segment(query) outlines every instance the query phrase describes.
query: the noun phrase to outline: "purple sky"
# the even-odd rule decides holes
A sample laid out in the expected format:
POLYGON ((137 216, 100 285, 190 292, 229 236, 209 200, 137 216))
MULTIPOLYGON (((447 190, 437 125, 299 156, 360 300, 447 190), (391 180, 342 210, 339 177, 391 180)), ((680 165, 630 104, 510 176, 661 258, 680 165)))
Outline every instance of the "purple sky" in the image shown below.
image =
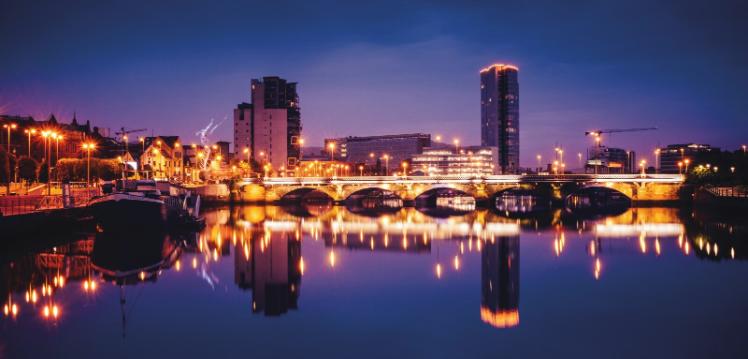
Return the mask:
POLYGON ((249 79, 275 74, 299 83, 305 137, 310 145, 319 145, 324 137, 335 136, 423 132, 459 138, 466 144, 479 144, 479 69, 493 62, 508 62, 520 67, 521 149, 523 166, 534 166, 536 153, 548 158, 556 142, 574 157, 592 142, 582 134, 589 129, 657 126, 659 131, 616 135, 607 143, 636 150, 652 160, 655 145, 699 141, 734 150, 748 140, 748 68, 748 44, 743 37, 748 31, 748 6, 739 1, 665 1, 653 6, 649 1, 604 2, 592 1, 537 1, 530 5, 496 1, 451 5, 446 2, 369 2, 361 6, 348 2, 263 2, 255 4, 224 1, 120 2, 81 1, 74 3, 11 0, 0 3, 0 113, 46 117, 51 111, 66 122, 76 110, 79 118, 110 129, 147 127, 157 134, 177 134, 187 142, 198 140, 193 133, 212 119, 230 118, 216 132, 216 139, 232 139, 231 112, 236 103, 249 100, 249 79))

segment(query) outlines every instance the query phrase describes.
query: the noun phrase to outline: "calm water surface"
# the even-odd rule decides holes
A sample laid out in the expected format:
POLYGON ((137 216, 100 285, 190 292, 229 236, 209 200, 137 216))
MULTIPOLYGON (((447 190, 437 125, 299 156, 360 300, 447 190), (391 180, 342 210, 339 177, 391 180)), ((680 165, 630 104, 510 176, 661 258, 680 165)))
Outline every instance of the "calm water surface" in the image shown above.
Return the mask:
POLYGON ((530 218, 515 218, 485 210, 439 219, 412 209, 374 217, 353 214, 341 207, 319 208, 242 207, 207 211, 207 227, 198 234, 118 233, 83 234, 41 250, 25 250, 3 254, 0 287, 5 312, 0 317, 0 357, 323 357, 327 358, 388 357, 748 357, 748 262, 748 229, 741 219, 732 220, 690 210, 667 208, 634 208, 620 214, 595 218, 573 216, 561 210, 530 218))

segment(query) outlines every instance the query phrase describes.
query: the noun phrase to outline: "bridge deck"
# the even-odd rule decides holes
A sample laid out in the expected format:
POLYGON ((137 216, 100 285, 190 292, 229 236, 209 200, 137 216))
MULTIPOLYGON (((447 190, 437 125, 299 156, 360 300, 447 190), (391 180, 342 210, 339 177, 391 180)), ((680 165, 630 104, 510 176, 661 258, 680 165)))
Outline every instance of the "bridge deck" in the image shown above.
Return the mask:
POLYGON ((540 183, 671 183, 684 183, 684 176, 676 174, 648 174, 644 176, 638 174, 606 175, 582 174, 565 174, 563 175, 510 175, 478 176, 363 176, 337 177, 269 177, 262 179, 245 179, 243 183, 254 183, 268 185, 297 185, 302 186, 307 185, 354 184, 358 185, 367 184, 461 184, 485 184, 540 183))

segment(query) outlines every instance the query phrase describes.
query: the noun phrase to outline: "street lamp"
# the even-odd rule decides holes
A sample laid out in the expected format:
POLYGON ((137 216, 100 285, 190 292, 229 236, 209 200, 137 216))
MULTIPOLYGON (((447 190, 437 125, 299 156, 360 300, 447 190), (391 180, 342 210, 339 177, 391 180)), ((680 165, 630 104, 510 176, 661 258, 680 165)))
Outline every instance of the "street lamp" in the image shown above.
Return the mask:
POLYGON ((442 138, 441 135, 437 135, 439 134, 435 135, 435 141, 437 142, 441 142, 442 138))
POLYGON ((385 176, 389 176, 388 164, 389 158, 390 158, 388 154, 384 154, 382 158, 385 160, 385 176))
POLYGON ((336 142, 329 142, 328 145, 328 149, 330 150, 331 162, 335 161, 334 160, 335 143, 336 142))
POLYGON ((648 162, 644 159, 643 159, 640 161, 641 175, 642 178, 646 176, 645 172, 646 162, 648 162))
POLYGON ((745 155, 748 147, 747 145, 743 145, 741 146, 744 153, 745 155))
POLYGON ((458 138, 454 138, 456 139, 453 139, 453 143, 455 147, 455 153, 458 154, 459 154, 459 148, 460 140, 458 138))
POLYGON ((89 143, 85 143, 82 145, 83 151, 84 149, 87 153, 87 187, 90 186, 90 159, 91 151, 95 150, 97 144, 90 142, 89 143))
POLYGON ((579 151, 578 155, 579 165, 581 169, 582 166, 582 153, 580 152, 579 151))
MULTIPOLYGON (((364 176, 363 175, 364 166, 363 165, 359 165, 358 167, 360 174, 360 176, 364 176)), ((734 170, 734 167, 733 168, 734 170)))
POLYGON ((682 173, 683 162, 682 161, 678 161, 677 164, 679 170, 679 174, 683 174, 682 173))
POLYGON ((659 158, 661 151, 658 147, 654 152, 655 156, 655 173, 658 173, 660 167, 660 163, 659 158))
POLYGON ((28 129, 24 130, 24 134, 25 132, 28 136, 28 157, 31 157, 31 136, 36 134, 36 129, 35 129, 31 128, 33 129, 28 129))
POLYGON ((690 159, 686 158, 683 162, 684 162, 685 168, 685 172, 687 175, 688 171, 688 168, 690 163, 690 159))
POLYGON ((401 164, 401 165, 403 169, 403 175, 404 177, 408 175, 407 169, 408 167, 408 163, 405 161, 404 160, 401 164))
POLYGON ((299 147, 299 162, 301 162, 303 158, 303 148, 305 141, 305 139, 304 138, 300 138, 298 139, 299 147))
POLYGON ((13 123, 9 124, 5 124, 4 123, 3 128, 7 129, 7 137, 8 143, 7 141, 8 148, 7 146, 8 153, 11 153, 12 152, 11 147, 11 130, 15 130, 17 128, 17 124, 13 123))
POLYGON ((735 174, 733 173, 735 173, 735 168, 736 167, 732 166, 730 168, 731 173, 735 174))
POLYGON ((64 138, 62 134, 57 134, 56 132, 53 136, 56 142, 56 152, 55 159, 56 159, 55 163, 57 163, 59 160, 59 142, 63 140, 64 138))
POLYGON ((139 142, 141 143, 142 147, 142 152, 141 152, 142 154, 145 153, 145 138, 143 137, 139 137, 139 142))
POLYGON ((541 159, 542 161, 542 157, 539 153, 538 155, 537 153, 536 158, 538 162, 538 170, 539 172, 542 168, 541 159))

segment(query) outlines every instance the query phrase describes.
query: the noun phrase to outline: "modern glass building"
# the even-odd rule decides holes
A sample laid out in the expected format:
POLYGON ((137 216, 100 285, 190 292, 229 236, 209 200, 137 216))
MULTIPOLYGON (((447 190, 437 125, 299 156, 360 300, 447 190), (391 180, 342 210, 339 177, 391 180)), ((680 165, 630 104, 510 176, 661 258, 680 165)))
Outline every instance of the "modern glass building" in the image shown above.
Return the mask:
POLYGON ((413 155, 411 162, 411 173, 418 175, 462 175, 471 176, 492 175, 496 173, 496 160, 498 152, 496 147, 480 147, 475 146, 461 148, 459 153, 450 148, 428 148, 423 150, 423 154, 413 155))
POLYGON ((425 147, 431 146, 431 138, 430 134, 415 133, 417 134, 405 134, 359 137, 348 137, 325 140, 325 151, 329 154, 330 148, 330 144, 334 142, 334 159, 350 163, 363 164, 367 166, 374 166, 378 163, 382 165, 386 154, 388 163, 391 169, 400 166, 401 161, 410 159, 412 155, 421 153, 425 147))
POLYGON ((498 147, 497 167, 500 173, 516 173, 519 168, 520 141, 519 136, 519 99, 518 68, 512 65, 494 64, 480 71, 481 109, 481 146, 498 147))
POLYGON ((692 166, 701 161, 702 158, 712 153, 719 152, 719 148, 712 147, 707 144, 701 144, 691 143, 689 144, 672 144, 662 148, 660 148, 660 156, 659 171, 662 173, 678 173, 682 170, 686 170, 684 163, 687 158, 692 166), (681 168, 677 167, 679 162, 681 162, 682 166, 681 168))

